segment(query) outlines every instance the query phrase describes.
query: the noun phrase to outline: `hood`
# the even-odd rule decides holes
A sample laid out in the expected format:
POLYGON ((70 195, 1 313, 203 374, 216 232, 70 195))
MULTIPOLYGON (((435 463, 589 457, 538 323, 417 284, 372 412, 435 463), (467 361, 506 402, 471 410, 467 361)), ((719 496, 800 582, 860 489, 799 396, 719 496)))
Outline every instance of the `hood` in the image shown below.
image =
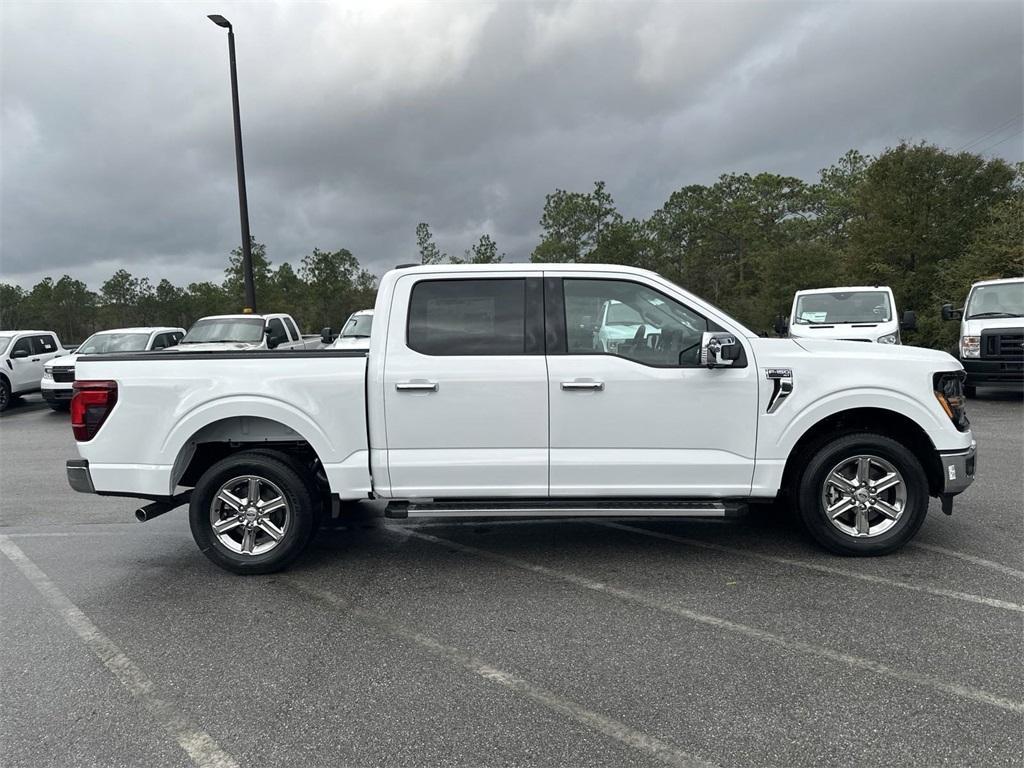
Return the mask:
POLYGON ((791 324, 789 332, 791 337, 799 339, 818 340, 861 340, 875 342, 879 337, 898 332, 898 324, 894 319, 886 322, 872 323, 839 323, 823 325, 813 325, 791 324))
POLYGON ((338 337, 329 347, 333 349, 368 349, 370 345, 370 337, 338 337))
POLYGON ((869 344, 853 341, 827 340, 814 340, 803 338, 792 339, 799 347, 812 354, 849 359, 894 359, 904 361, 916 361, 935 364, 945 364, 952 363, 959 367, 959 363, 951 356, 945 352, 928 348, 907 345, 869 344))
POLYGON ((78 356, 77 354, 70 354, 51 359, 45 363, 45 367, 58 366, 56 367, 69 366, 74 366, 78 356))
POLYGON ((1010 317, 1006 318, 984 317, 983 318, 967 319, 963 319, 961 327, 961 336, 980 336, 983 331, 989 331, 1003 329, 1019 329, 1024 327, 1024 317, 1010 317))
POLYGON ((207 342, 205 343, 192 343, 171 347, 163 351, 168 353, 181 352, 224 351, 255 350, 264 348, 262 343, 254 342, 250 343, 240 342, 207 342))

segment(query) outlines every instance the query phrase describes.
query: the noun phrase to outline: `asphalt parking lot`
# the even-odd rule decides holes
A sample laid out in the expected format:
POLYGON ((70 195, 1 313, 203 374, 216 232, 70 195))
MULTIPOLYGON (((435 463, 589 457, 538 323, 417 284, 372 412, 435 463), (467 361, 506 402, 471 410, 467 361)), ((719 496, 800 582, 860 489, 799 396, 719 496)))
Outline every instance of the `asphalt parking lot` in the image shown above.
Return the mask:
POLYGON ((728 522, 614 522, 398 523, 367 514, 318 536, 310 552, 288 572, 267 577, 237 577, 217 569, 195 549, 183 509, 141 525, 132 519, 133 502, 74 494, 65 483, 63 461, 76 455, 66 416, 23 402, 0 418, 0 760, 3 766, 701 766, 1022 765, 1024 701, 1024 525, 1024 408, 1019 397, 972 400, 968 409, 979 441, 978 479, 946 518, 935 503, 914 545, 890 557, 851 561, 820 551, 787 520, 766 513, 728 522))

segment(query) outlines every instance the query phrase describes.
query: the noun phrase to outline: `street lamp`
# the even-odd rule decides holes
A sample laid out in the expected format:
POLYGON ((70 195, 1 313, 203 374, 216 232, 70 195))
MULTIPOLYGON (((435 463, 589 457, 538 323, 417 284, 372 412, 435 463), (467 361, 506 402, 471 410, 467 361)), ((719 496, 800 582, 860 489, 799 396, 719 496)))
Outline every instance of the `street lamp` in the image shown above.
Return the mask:
POLYGON ((228 40, 234 128, 235 147, 242 244, 242 264, 245 298, 244 312, 251 313, 255 311, 255 294, 247 201, 241 133, 234 38, 232 24, 221 15, 212 14, 207 17, 215 24, 228 30, 228 40))

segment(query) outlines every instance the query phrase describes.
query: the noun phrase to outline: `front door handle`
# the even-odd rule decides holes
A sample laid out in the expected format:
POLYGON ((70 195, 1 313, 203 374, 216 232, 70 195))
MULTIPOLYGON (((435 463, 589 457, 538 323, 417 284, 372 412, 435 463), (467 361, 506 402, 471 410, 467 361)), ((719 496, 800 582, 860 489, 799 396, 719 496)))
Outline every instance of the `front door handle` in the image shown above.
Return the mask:
POLYGON ((40 361, 40 358, 36 357, 38 358, 32 358, 31 360, 32 362, 36 362, 40 361))
POLYGON ((396 383, 396 390, 401 392, 408 391, 419 391, 434 392, 438 391, 438 383, 427 381, 409 381, 396 383))
POLYGON ((568 381, 560 383, 561 389, 568 391, 578 391, 582 390, 595 391, 603 391, 604 387, 604 383, 599 381, 568 381))

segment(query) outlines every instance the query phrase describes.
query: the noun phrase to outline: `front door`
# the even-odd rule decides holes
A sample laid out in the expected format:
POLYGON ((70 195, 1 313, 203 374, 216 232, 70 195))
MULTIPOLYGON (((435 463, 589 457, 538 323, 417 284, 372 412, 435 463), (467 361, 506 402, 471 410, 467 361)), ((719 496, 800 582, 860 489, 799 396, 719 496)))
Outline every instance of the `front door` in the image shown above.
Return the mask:
POLYGON ((43 371, 43 363, 41 355, 36 350, 31 336, 21 336, 13 345, 9 352, 11 366, 10 375, 13 392, 39 389, 43 371))
POLYGON ((541 278, 511 271, 494 278, 492 273, 462 272, 450 275, 409 275, 397 280, 389 322, 384 363, 384 410, 390 495, 397 497, 545 497, 548 489, 548 383, 543 344, 543 290, 541 278))
POLYGON ((751 487, 755 451, 758 385, 754 363, 741 358, 739 368, 709 369, 700 365, 701 338, 705 331, 726 330, 662 288, 635 278, 547 278, 549 395, 550 399, 550 495, 570 497, 716 497, 747 496, 751 487))

